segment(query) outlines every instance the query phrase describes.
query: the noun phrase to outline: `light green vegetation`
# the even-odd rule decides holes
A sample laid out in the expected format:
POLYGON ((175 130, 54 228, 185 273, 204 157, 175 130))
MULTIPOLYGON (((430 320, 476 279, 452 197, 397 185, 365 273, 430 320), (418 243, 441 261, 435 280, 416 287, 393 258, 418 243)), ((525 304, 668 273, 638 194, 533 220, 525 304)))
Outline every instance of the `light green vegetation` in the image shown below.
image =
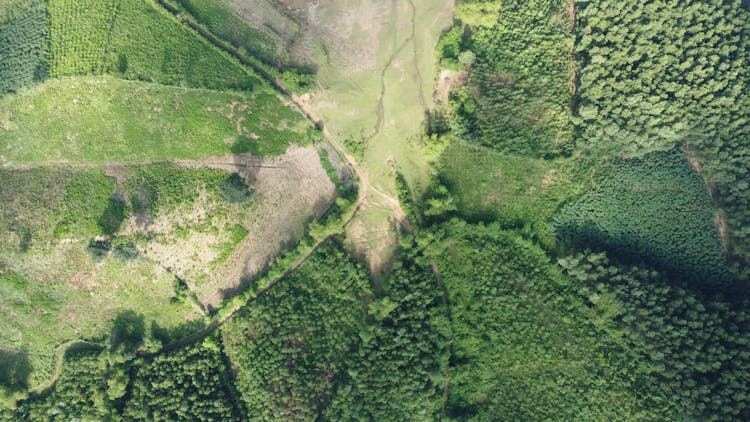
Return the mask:
POLYGON ((180 5, 213 33, 219 37, 228 41, 234 46, 242 48, 265 63, 273 65, 286 60, 286 53, 283 48, 287 45, 276 44, 282 41, 288 41, 279 38, 276 32, 296 29, 292 22, 282 18, 273 19, 270 25, 264 26, 250 20, 263 20, 280 14, 270 2, 260 0, 251 5, 245 5, 219 0, 176 0, 180 5), (244 19, 241 14, 246 6, 254 9, 252 15, 244 19), (282 24, 278 25, 280 20, 282 24))
POLYGON ((522 229, 526 235, 539 237, 547 248, 555 244, 549 223, 560 206, 586 189, 588 182, 585 174, 586 164, 583 160, 561 159, 553 161, 507 155, 482 147, 469 146, 455 142, 445 150, 440 159, 438 180, 450 191, 460 215, 470 221, 498 221, 505 229, 522 229))
POLYGON ((48 19, 44 0, 33 1, 14 1, 8 2, 3 7, 0 2, 0 96, 8 92, 13 92, 23 87, 28 86, 45 78, 48 70, 46 61, 48 38, 48 19))
POLYGON ((297 112, 283 105, 280 99, 270 90, 260 89, 250 93, 225 93, 203 90, 168 87, 141 82, 130 82, 107 77, 75 77, 49 81, 31 90, 0 99, 0 156, 4 162, 17 164, 53 162, 74 162, 103 163, 109 161, 132 162, 196 158, 250 152, 256 155, 281 155, 291 143, 306 143, 309 139, 309 122, 297 112))
POLYGON ((72 339, 99 339, 111 330, 114 317, 121 309, 136 309, 144 313, 148 319, 162 327, 174 327, 196 316, 195 310, 188 303, 172 302, 174 276, 148 261, 139 260, 124 262, 112 256, 108 256, 94 260, 85 244, 76 243, 38 252, 14 253, 4 250, 0 253, 0 306, 6 315, 0 322, 0 347, 7 350, 26 350, 32 369, 29 379, 29 386, 34 387, 45 381, 51 374, 56 345, 72 339))
POLYGON ((713 287, 727 278, 726 258, 715 222, 717 210, 712 203, 703 181, 693 170, 681 152, 648 155, 645 159, 616 162, 608 167, 603 167, 591 177, 594 187, 579 199, 569 204, 555 217, 554 226, 559 238, 564 244, 609 251, 620 259, 637 262, 644 261, 657 268, 671 272, 705 287, 713 287))
POLYGON ((103 168, 69 169, 56 167, 0 171, 3 182, 0 199, 5 204, 0 215, 0 231, 3 235, 0 256, 2 275, 0 303, 10 316, 2 320, 0 347, 16 350, 29 349, 33 369, 31 384, 36 385, 48 377, 55 346, 67 340, 99 338, 110 329, 113 316, 122 309, 132 309, 144 314, 147 319, 167 329, 197 317, 196 310, 188 300, 175 300, 175 275, 163 269, 169 267, 191 281, 221 264, 247 234, 247 229, 237 225, 238 217, 245 214, 246 200, 236 202, 235 198, 248 198, 250 193, 246 185, 235 182, 229 173, 218 170, 181 168, 175 165, 158 164, 143 166, 121 167, 116 172, 121 181, 105 176, 103 168), (195 209, 201 209, 204 214, 195 216, 195 209), (191 254, 203 253, 199 258, 191 254))
POLYGON ((368 177, 371 189, 366 193, 369 206, 363 209, 349 227, 348 236, 352 248, 359 251, 376 268, 387 262, 393 251, 394 236, 390 229, 393 216, 392 203, 377 191, 394 199, 396 195, 395 170, 399 169, 414 188, 422 192, 429 183, 430 171, 421 136, 426 110, 431 107, 433 80, 436 71, 434 49, 442 29, 450 24, 450 8, 441 0, 416 0, 412 2, 360 2, 337 1, 319 5, 308 24, 320 34, 318 48, 308 50, 318 67, 318 88, 307 98, 317 119, 322 120, 331 136, 362 155, 361 164, 368 177), (347 22, 337 27, 327 26, 330 21, 347 22))
POLYGON ((194 87, 243 89, 248 90, 261 83, 258 77, 225 53, 219 50, 186 26, 180 23, 153 0, 90 0, 80 1, 50 0, 51 74, 55 76, 85 73, 118 73, 129 79, 136 79, 174 85, 183 85, 194 87))

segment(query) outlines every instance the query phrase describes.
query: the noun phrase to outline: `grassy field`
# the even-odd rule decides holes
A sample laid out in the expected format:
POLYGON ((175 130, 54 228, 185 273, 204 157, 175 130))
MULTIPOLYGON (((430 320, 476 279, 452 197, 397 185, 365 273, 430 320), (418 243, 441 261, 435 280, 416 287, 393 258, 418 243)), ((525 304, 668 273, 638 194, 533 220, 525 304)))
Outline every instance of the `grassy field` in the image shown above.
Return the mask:
POLYGON ((586 179, 588 163, 571 159, 560 159, 553 161, 531 158, 505 155, 484 147, 465 145, 455 141, 443 152, 438 165, 440 182, 445 185, 453 196, 459 213, 469 221, 498 221, 505 229, 524 229, 544 238, 548 246, 554 243, 554 234, 549 225, 558 208, 584 191, 589 183, 586 179))
POLYGON ((281 155, 291 143, 306 144, 309 140, 310 124, 303 116, 288 107, 270 90, 259 89, 251 93, 225 93, 203 90, 169 87, 141 82, 132 82, 106 77, 74 77, 50 81, 33 89, 0 99, 0 163, 22 164, 52 162, 76 162, 101 163, 109 161, 132 162, 198 158, 206 156, 250 152, 256 155, 281 155))
POLYGON ((4 206, 0 215, 2 283, 2 307, 11 317, 2 320, 0 343, 5 348, 30 350, 34 384, 48 376, 55 345, 70 339, 100 338, 108 332, 111 319, 122 310, 135 310, 165 328, 178 325, 198 316, 196 309, 175 290, 175 273, 183 277, 207 272, 219 265, 224 254, 235 249, 248 232, 235 223, 246 208, 247 186, 228 182, 232 175, 220 170, 182 168, 172 165, 159 164, 114 168, 36 168, 28 170, 1 170, 3 185, 0 198, 4 206))
POLYGON ((367 174, 373 189, 367 193, 367 204, 349 227, 350 247, 366 258, 374 270, 390 260, 395 238, 391 227, 394 216, 391 203, 379 192, 391 197, 396 197, 395 174, 397 169, 405 175, 410 185, 419 190, 427 189, 430 173, 428 162, 421 140, 425 112, 432 104, 433 77, 437 73, 434 52, 441 30, 451 24, 451 3, 440 0, 417 0, 412 3, 356 2, 343 0, 319 5, 309 16, 310 34, 316 34, 319 44, 311 44, 305 53, 318 64, 318 87, 306 98, 318 118, 322 119, 330 133, 353 150, 361 151, 361 163, 367 174), (333 20, 343 22, 337 26, 328 25, 333 20))
POLYGON ((124 310, 133 310, 143 314, 149 322, 167 329, 176 327, 200 316, 194 307, 185 301, 172 301, 174 277, 152 262, 139 260, 124 263, 111 255, 94 262, 85 243, 74 243, 47 250, 39 250, 22 254, 6 250, 0 251, 0 308, 6 316, 0 322, 0 347, 9 350, 26 350, 33 369, 30 378, 30 387, 41 384, 51 375, 55 346, 72 339, 103 339, 112 330, 112 322, 118 313, 124 310))

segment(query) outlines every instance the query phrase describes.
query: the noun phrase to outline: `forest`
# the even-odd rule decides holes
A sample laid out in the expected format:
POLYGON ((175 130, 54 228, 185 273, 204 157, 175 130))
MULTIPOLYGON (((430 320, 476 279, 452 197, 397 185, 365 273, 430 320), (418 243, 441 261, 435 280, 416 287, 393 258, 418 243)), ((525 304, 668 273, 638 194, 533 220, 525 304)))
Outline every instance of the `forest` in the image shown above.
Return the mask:
MULTIPOLYGON (((419 31, 414 17, 408 42, 387 44, 387 62, 357 63, 382 78, 374 128, 364 126, 355 151, 349 133, 315 113, 361 94, 335 92, 325 71, 337 62, 318 20, 333 6, 344 23, 349 2, 312 6, 273 0, 259 2, 255 16, 230 1, 85 0, 10 0, 0 5, 0 298, 0 385, 0 420, 215 421, 435 421, 750 421, 750 59, 750 4, 743 0, 461 0, 452 9, 452 22, 430 43, 432 65, 418 68, 419 31), (310 199, 321 211, 272 230, 292 233, 254 274, 245 273, 237 286, 216 288, 219 300, 206 304, 199 295, 212 277, 222 279, 248 257, 235 251, 266 246, 251 241, 268 215, 286 211, 276 204, 265 214, 253 214, 261 200, 312 195, 311 175, 295 172, 297 191, 264 191, 261 175, 312 163, 282 160, 285 155, 308 147, 333 199, 310 199), (387 74, 412 65, 400 53, 414 47, 415 85, 435 85, 432 99, 414 95, 425 115, 419 135, 402 141, 426 157, 424 170, 389 148, 383 163, 373 164, 379 131, 396 133, 387 74), (298 64, 292 44, 320 67, 298 64), (177 248, 186 254, 160 261, 153 257, 177 248), (376 225, 377 212, 387 216, 383 230, 376 225)), ((423 1, 366 5, 416 14, 423 1)), ((369 49, 352 46, 348 60, 369 49)))

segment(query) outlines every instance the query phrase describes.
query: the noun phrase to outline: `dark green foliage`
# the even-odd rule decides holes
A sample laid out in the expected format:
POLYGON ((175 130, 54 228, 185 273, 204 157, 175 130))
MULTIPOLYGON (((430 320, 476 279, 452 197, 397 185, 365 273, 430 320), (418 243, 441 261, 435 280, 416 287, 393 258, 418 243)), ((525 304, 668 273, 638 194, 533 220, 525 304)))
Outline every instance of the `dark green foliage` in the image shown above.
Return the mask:
POLYGON ((452 126, 461 134, 476 137, 480 143, 505 152, 541 157, 546 157, 569 151, 572 147, 572 127, 569 114, 571 95, 569 84, 571 70, 569 47, 572 41, 572 24, 565 10, 566 0, 542 1, 513 0, 502 2, 498 17, 473 28, 448 32, 447 37, 469 36, 471 38, 443 43, 443 57, 455 56, 456 49, 467 49, 456 57, 470 67, 470 81, 452 101, 453 108, 458 115, 452 126), (473 52, 474 60, 463 59, 472 55, 467 52, 473 52))
POLYGON ((554 267, 540 248, 514 234, 500 230, 497 225, 475 226, 455 220, 428 233, 422 242, 428 245, 425 253, 433 257, 440 271, 450 306, 453 337, 449 372, 450 388, 446 413, 451 419, 484 421, 507 420, 531 421, 544 420, 661 420, 661 416, 640 397, 639 383, 650 381, 620 364, 628 358, 616 350, 606 348, 604 338, 596 334, 588 318, 584 304, 575 297, 575 286, 554 267))
POLYGON ((648 2, 609 0, 576 1, 579 11, 579 31, 576 52, 580 73, 578 120, 579 141, 590 149, 618 155, 641 156, 653 151, 667 151, 684 142, 696 149, 705 172, 716 185, 718 196, 728 212, 729 233, 733 237, 732 250, 741 265, 750 251, 750 188, 747 171, 750 158, 750 12, 737 1, 663 0, 648 2))
POLYGON ((554 225, 560 240, 567 245, 605 249, 622 260, 643 261, 693 282, 694 286, 711 288, 727 280, 726 260, 717 228, 713 222, 716 211, 703 182, 679 152, 652 155, 642 160, 618 161, 591 177, 595 187, 574 202, 563 208, 555 218, 554 225))
POLYGON ((239 420, 239 412, 233 401, 227 379, 227 372, 219 346, 214 339, 209 338, 201 342, 179 350, 160 355, 139 367, 135 375, 131 392, 124 407, 123 420, 144 421, 224 421, 239 420))
POLYGON ((356 349, 347 355, 346 367, 330 405, 323 415, 323 420, 338 421, 344 420, 379 421, 433 421, 439 414, 443 385, 440 373, 440 358, 445 349, 447 337, 445 315, 435 277, 426 262, 417 256, 416 250, 405 250, 395 264, 391 275, 384 287, 383 296, 369 305, 369 323, 361 328, 359 335, 360 341, 356 349))
POLYGON ((236 173, 232 173, 222 182, 219 188, 223 200, 230 203, 237 204, 246 204, 250 202, 253 192, 240 175, 236 173))
POLYGON ((360 265, 353 262, 334 243, 329 243, 316 252, 302 267, 249 305, 221 330, 229 357, 240 371, 235 382, 252 420, 313 420, 327 405, 336 387, 336 381, 342 376, 345 360, 351 353, 359 339, 357 335, 363 315, 362 302, 369 292, 366 274, 360 265))
POLYGON ((429 136, 445 134, 450 131, 450 127, 448 119, 444 111, 440 109, 433 109, 425 112, 425 134, 429 136))
POLYGON ((45 0, 32 0, 6 6, 11 11, 5 11, 5 19, 0 24, 0 96, 8 92, 14 92, 23 87, 31 85, 46 78, 48 72, 47 57, 48 33, 48 21, 45 0))
POLYGON ((656 377, 665 389, 660 392, 643 385, 644 395, 653 402, 670 403, 671 420, 678 414, 708 421, 747 421, 750 417, 750 363, 750 304, 746 300, 732 303, 720 298, 708 298, 674 286, 676 280, 667 280, 663 275, 644 268, 618 266, 608 260, 606 255, 588 253, 559 261, 566 271, 581 284, 580 293, 593 311, 598 328, 611 334, 638 359, 645 363, 641 366, 656 377))
POLYGON ((350 199, 356 197, 356 187, 351 185, 351 182, 345 183, 339 176, 339 172, 331 160, 328 149, 324 148, 318 149, 321 164, 331 181, 336 186, 336 190, 339 196, 343 198, 350 199))
POLYGON ((395 180, 399 203, 404 212, 409 223, 417 226, 421 225, 422 218, 420 212, 410 188, 403 174, 399 172, 396 176, 395 180))
POLYGON ((40 397, 33 397, 20 402, 16 410, 6 415, 7 419, 15 421, 24 420, 32 421, 53 420, 65 421, 76 420, 107 420, 115 417, 105 402, 106 378, 100 366, 99 356, 95 353, 79 351, 69 353, 66 357, 62 372, 51 392, 40 397))
POLYGON ((125 311, 118 314, 114 321, 113 328, 109 341, 110 351, 117 354, 126 355, 134 353, 140 346, 143 342, 146 334, 144 316, 132 311, 125 311))

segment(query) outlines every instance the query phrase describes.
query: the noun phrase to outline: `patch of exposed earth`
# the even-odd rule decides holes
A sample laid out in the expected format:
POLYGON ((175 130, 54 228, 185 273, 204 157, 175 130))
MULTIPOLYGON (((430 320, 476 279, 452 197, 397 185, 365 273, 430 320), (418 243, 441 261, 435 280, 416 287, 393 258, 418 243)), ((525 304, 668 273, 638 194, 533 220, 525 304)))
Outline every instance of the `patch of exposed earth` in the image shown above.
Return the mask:
MULTIPOLYGON (((335 186, 322 166, 316 148, 291 146, 283 156, 262 158, 245 155, 206 158, 192 161, 185 160, 176 162, 186 167, 219 169, 239 173, 254 192, 254 196, 239 223, 249 232, 226 260, 210 272, 201 283, 189 279, 185 280, 201 302, 208 308, 217 307, 223 300, 243 287, 246 282, 264 271, 281 251, 294 244, 304 236, 307 223, 322 216, 336 197, 335 186)), ((199 241, 190 248, 192 254, 201 247, 199 241)), ((200 240, 210 244, 211 239, 205 238, 200 240)), ((201 253, 193 259, 200 259, 201 253)), ((180 268, 172 268, 179 273, 180 268)))

